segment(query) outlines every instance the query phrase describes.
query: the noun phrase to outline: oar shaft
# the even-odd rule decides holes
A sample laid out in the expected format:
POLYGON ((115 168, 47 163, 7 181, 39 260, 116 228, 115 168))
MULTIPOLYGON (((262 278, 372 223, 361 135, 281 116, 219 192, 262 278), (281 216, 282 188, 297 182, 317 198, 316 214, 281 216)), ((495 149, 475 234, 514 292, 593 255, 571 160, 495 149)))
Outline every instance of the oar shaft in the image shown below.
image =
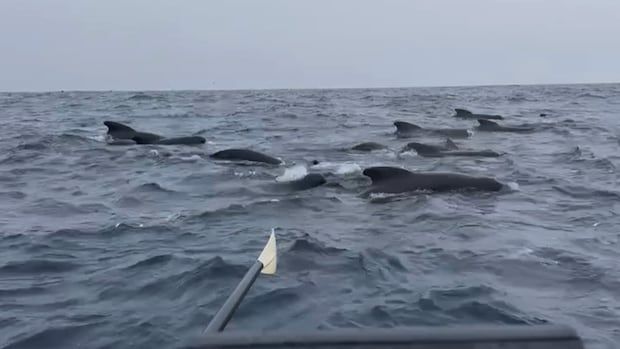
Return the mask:
POLYGON ((229 321, 242 300, 260 273, 263 267, 263 264, 257 260, 248 271, 224 304, 213 318, 207 327, 204 332, 209 333, 221 332, 225 327, 229 321))

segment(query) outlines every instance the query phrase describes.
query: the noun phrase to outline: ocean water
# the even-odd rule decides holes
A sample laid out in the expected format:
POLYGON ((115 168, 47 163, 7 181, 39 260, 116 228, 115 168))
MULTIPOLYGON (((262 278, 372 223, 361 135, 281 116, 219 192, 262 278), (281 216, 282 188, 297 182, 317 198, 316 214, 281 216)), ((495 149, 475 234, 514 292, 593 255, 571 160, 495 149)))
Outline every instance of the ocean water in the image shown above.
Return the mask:
POLYGON ((272 227, 277 229, 280 268, 274 277, 259 277, 227 329, 269 330, 490 323, 513 324, 557 323, 574 326, 589 348, 616 348, 620 341, 620 84, 388 89, 232 91, 0 93, 0 285, 0 345, 5 348, 174 348, 200 333, 261 250, 272 227), (398 166, 421 171, 443 171, 495 177, 514 189, 498 193, 458 192, 362 197, 370 182, 361 173, 366 166, 398 166), (412 152, 396 154, 408 141, 443 142, 441 137, 396 138, 392 122, 400 119, 428 127, 463 127, 473 131, 471 138, 454 140, 463 148, 492 149, 506 154, 498 158, 423 158, 412 152), (170 136, 202 135, 208 142, 202 146, 106 145, 104 120, 124 122, 139 130, 170 136), (477 112, 505 115, 504 125, 535 125, 535 133, 479 133, 473 121, 453 118, 453 108, 464 108, 477 112), (248 147, 283 159, 282 167, 215 161, 207 155, 230 147, 248 147), (306 191, 280 190, 280 183, 314 171, 326 174, 328 184, 306 191), (351 146, 368 140, 384 144, 388 149, 366 153, 350 151, 351 146))

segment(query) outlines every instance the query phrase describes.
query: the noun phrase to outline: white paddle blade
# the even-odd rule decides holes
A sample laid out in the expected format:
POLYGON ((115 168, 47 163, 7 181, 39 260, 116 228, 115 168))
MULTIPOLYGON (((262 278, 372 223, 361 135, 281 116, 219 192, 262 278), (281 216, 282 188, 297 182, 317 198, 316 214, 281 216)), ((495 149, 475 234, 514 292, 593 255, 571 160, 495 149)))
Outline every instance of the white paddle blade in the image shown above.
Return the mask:
POLYGON ((269 239, 266 245, 258 258, 258 260, 262 263, 263 267, 260 273, 267 274, 275 274, 277 267, 277 250, 275 234, 275 229, 272 229, 269 239))

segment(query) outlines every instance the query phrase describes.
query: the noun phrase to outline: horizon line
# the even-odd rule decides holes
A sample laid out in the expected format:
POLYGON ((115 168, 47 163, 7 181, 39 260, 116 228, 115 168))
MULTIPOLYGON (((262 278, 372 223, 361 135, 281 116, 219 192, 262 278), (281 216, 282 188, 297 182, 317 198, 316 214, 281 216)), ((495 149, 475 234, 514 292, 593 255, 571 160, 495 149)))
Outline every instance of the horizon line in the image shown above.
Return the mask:
POLYGON ((190 91, 211 92, 259 91, 277 91, 296 90, 300 91, 309 90, 349 90, 390 89, 412 89, 435 88, 453 88, 496 87, 523 86, 548 86, 571 85, 607 85, 620 84, 620 81, 608 81, 606 82, 583 82, 561 83, 509 83, 487 84, 461 85, 429 85, 407 86, 387 86, 365 87, 350 87, 346 86, 330 87, 298 87, 248 88, 217 88, 179 89, 175 88, 169 89, 73 89, 64 90, 62 89, 54 90, 23 90, 19 91, 11 90, 0 90, 1 94, 12 93, 38 93, 67 92, 186 92, 190 91))

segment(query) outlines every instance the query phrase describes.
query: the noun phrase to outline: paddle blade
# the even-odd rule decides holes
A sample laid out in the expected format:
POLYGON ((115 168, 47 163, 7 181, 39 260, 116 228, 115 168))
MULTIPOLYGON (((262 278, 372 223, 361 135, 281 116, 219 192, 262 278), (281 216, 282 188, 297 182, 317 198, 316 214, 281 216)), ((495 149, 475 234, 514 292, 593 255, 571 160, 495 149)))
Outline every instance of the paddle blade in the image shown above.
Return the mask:
POLYGON ((269 239, 266 245, 257 260, 262 263, 263 267, 260 273, 267 274, 275 274, 277 267, 277 250, 275 234, 275 229, 272 229, 269 239))

